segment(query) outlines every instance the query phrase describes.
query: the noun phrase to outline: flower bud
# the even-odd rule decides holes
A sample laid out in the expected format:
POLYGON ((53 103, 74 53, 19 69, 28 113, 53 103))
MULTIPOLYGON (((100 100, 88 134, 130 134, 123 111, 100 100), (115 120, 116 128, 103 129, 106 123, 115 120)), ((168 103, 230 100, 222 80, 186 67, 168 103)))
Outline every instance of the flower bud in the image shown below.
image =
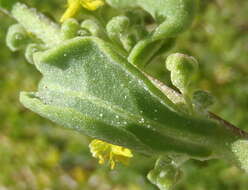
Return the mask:
POLYGON ((124 49, 128 51, 131 50, 135 43, 134 35, 131 34, 129 28, 130 21, 128 17, 124 16, 118 16, 113 18, 110 20, 106 27, 107 33, 110 39, 116 42, 121 44, 124 48, 124 49))
POLYGON ((78 22, 77 21, 77 20, 71 18, 69 19, 68 19, 63 23, 61 28, 62 34, 64 39, 70 39, 76 37, 78 35, 78 31, 80 27, 78 22))
POLYGON ((168 57, 166 61, 166 66, 169 71, 171 71, 171 78, 172 84, 176 87, 184 94, 188 89, 189 85, 191 82, 193 77, 196 72, 198 67, 198 63, 197 62, 193 57, 186 55, 178 53, 176 53, 169 56, 168 57))
POLYGON ((7 46, 13 51, 16 51, 21 49, 25 47, 23 46, 26 46, 29 40, 28 37, 27 33, 23 27, 19 24, 15 24, 10 27, 9 28, 6 39, 7 46))
POLYGON ((124 16, 118 16, 113 18, 111 18, 113 19, 109 21, 106 27, 107 32, 109 37, 112 38, 120 37, 119 36, 120 34, 126 31, 129 26, 129 21, 128 17, 124 16))
POLYGON ((164 159, 159 158, 161 159, 158 159, 155 165, 155 168, 149 172, 147 177, 151 182, 152 183, 158 186, 160 190, 168 190, 172 188, 178 181, 181 178, 182 174, 181 170, 174 164, 174 161, 168 158, 167 159, 163 158, 164 159))
POLYGON ((209 93, 205 91, 199 90, 198 90, 193 93, 193 95, 192 99, 193 105, 194 105, 196 109, 201 110, 207 109, 209 106, 213 105, 215 101, 213 96, 209 93))
POLYGON ((88 20, 84 20, 81 24, 81 28, 86 29, 88 31, 89 31, 92 36, 96 36, 98 37, 103 35, 103 34, 102 30, 103 31, 99 24, 94 20, 90 19, 86 19, 88 20))

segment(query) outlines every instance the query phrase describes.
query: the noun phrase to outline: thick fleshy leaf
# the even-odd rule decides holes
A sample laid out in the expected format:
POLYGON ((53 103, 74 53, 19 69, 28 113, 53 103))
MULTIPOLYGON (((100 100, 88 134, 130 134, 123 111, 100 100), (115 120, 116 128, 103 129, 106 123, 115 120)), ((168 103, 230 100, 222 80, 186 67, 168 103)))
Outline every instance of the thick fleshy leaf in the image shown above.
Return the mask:
MULTIPOLYGON (((222 128, 209 121, 190 118, 181 115, 174 110, 174 104, 159 90, 134 66, 126 61, 126 59, 117 54, 108 44, 97 38, 90 37, 84 38, 80 37, 65 42, 62 44, 47 51, 34 54, 34 61, 37 68, 44 76, 40 83, 38 92, 34 93, 27 93, 25 92, 21 94, 21 102, 28 108, 53 121, 66 127, 78 130, 94 138, 100 139, 115 144, 123 146, 143 152, 177 152, 189 154, 198 157, 205 156, 210 154, 209 150, 204 148, 211 140, 216 139, 216 132, 222 132, 222 128)), ((214 141, 217 145, 222 142, 214 141)))

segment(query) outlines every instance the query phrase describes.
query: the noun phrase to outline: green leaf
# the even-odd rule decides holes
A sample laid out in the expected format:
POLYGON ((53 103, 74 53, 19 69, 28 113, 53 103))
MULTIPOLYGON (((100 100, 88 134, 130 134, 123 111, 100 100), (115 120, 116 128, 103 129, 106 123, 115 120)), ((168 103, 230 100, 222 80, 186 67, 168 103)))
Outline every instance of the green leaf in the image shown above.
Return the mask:
POLYGON ((230 138, 230 134, 214 123, 206 120, 197 119, 191 118, 181 115, 174 110, 175 105, 159 90, 134 66, 129 63, 122 57, 114 51, 110 45, 97 38, 91 37, 79 37, 72 40, 69 40, 58 46, 44 52, 34 53, 34 61, 37 68, 43 75, 43 79, 40 81, 38 92, 34 93, 29 93, 23 92, 20 97, 21 101, 26 107, 51 120, 66 127, 78 130, 89 136, 139 151, 147 153, 176 152, 188 154, 195 157, 205 157, 211 155, 210 145, 217 147, 222 146, 224 141, 230 138), (224 135, 221 142, 216 134, 220 132, 224 135))
MULTIPOLYGON (((122 135, 126 133, 131 133, 125 130, 125 126, 136 124, 146 127, 144 121, 145 114, 149 114, 149 117, 156 117, 157 113, 156 103, 163 107, 165 112, 170 112, 169 109, 161 105, 160 101, 169 102, 164 96, 164 100, 158 98, 152 97, 147 88, 154 88, 138 70, 125 61, 109 48, 100 40, 95 38, 77 38, 44 53, 36 54, 35 58, 35 64, 44 76, 40 84, 38 93, 32 94, 23 93, 20 100, 29 108, 52 120, 63 125, 81 130, 91 136, 116 143, 124 141, 122 135), (153 112, 146 109, 153 108, 153 112), (148 102, 145 106, 142 102, 148 102), (143 89, 145 85, 147 89, 143 89)), ((145 146, 131 134, 127 134, 124 138, 127 143, 136 144, 137 146, 145 146), (129 141, 126 136, 130 136, 129 141)))

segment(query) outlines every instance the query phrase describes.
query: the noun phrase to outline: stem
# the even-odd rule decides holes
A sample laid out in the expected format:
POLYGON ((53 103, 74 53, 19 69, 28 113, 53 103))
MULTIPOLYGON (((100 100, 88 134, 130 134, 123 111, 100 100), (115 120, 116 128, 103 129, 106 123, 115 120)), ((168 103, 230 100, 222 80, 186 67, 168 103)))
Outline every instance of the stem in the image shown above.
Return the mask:
POLYGON ((208 112, 210 118, 214 119, 215 120, 221 124, 222 126, 231 131, 238 136, 242 137, 240 138, 244 138, 248 139, 248 133, 239 128, 227 121, 223 119, 214 113, 210 112, 208 112))
POLYGON ((137 43, 132 50, 128 58, 128 61, 133 64, 136 65, 141 68, 146 66, 149 61, 160 49, 163 45, 164 43, 163 39, 162 41, 155 41, 151 39, 147 38, 149 39, 146 39, 137 43))
POLYGON ((189 95, 189 92, 185 92, 183 95, 184 99, 189 111, 189 114, 192 115, 194 114, 194 110, 191 99, 189 95))

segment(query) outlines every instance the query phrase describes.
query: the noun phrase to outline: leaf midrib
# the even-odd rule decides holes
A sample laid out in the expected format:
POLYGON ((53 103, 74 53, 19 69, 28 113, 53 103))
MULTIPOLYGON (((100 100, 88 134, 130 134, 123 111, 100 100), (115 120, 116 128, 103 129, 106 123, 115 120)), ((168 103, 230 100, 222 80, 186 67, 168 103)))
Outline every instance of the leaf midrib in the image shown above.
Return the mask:
POLYGON ((189 141, 189 137, 185 138, 185 136, 179 136, 178 131, 179 130, 173 130, 173 128, 168 129, 170 130, 165 130, 165 129, 164 125, 160 123, 143 116, 137 113, 138 117, 133 114, 123 109, 116 105, 111 104, 106 101, 94 96, 90 94, 83 93, 78 91, 70 90, 64 88, 58 87, 60 86, 53 84, 52 86, 51 83, 48 85, 46 90, 51 89, 55 90, 62 93, 67 96, 72 96, 81 99, 87 100, 92 103, 104 108, 114 113, 118 113, 115 115, 118 115, 124 119, 124 120, 129 121, 131 120, 131 123, 134 123, 139 125, 140 126, 145 127, 149 129, 148 124, 152 129, 153 131, 160 132, 155 128, 152 126, 157 126, 163 130, 163 135, 165 135, 169 137, 176 137, 181 140, 187 142, 192 142, 193 141, 189 141), (143 123, 139 123, 139 121, 143 118, 145 122, 143 123))

